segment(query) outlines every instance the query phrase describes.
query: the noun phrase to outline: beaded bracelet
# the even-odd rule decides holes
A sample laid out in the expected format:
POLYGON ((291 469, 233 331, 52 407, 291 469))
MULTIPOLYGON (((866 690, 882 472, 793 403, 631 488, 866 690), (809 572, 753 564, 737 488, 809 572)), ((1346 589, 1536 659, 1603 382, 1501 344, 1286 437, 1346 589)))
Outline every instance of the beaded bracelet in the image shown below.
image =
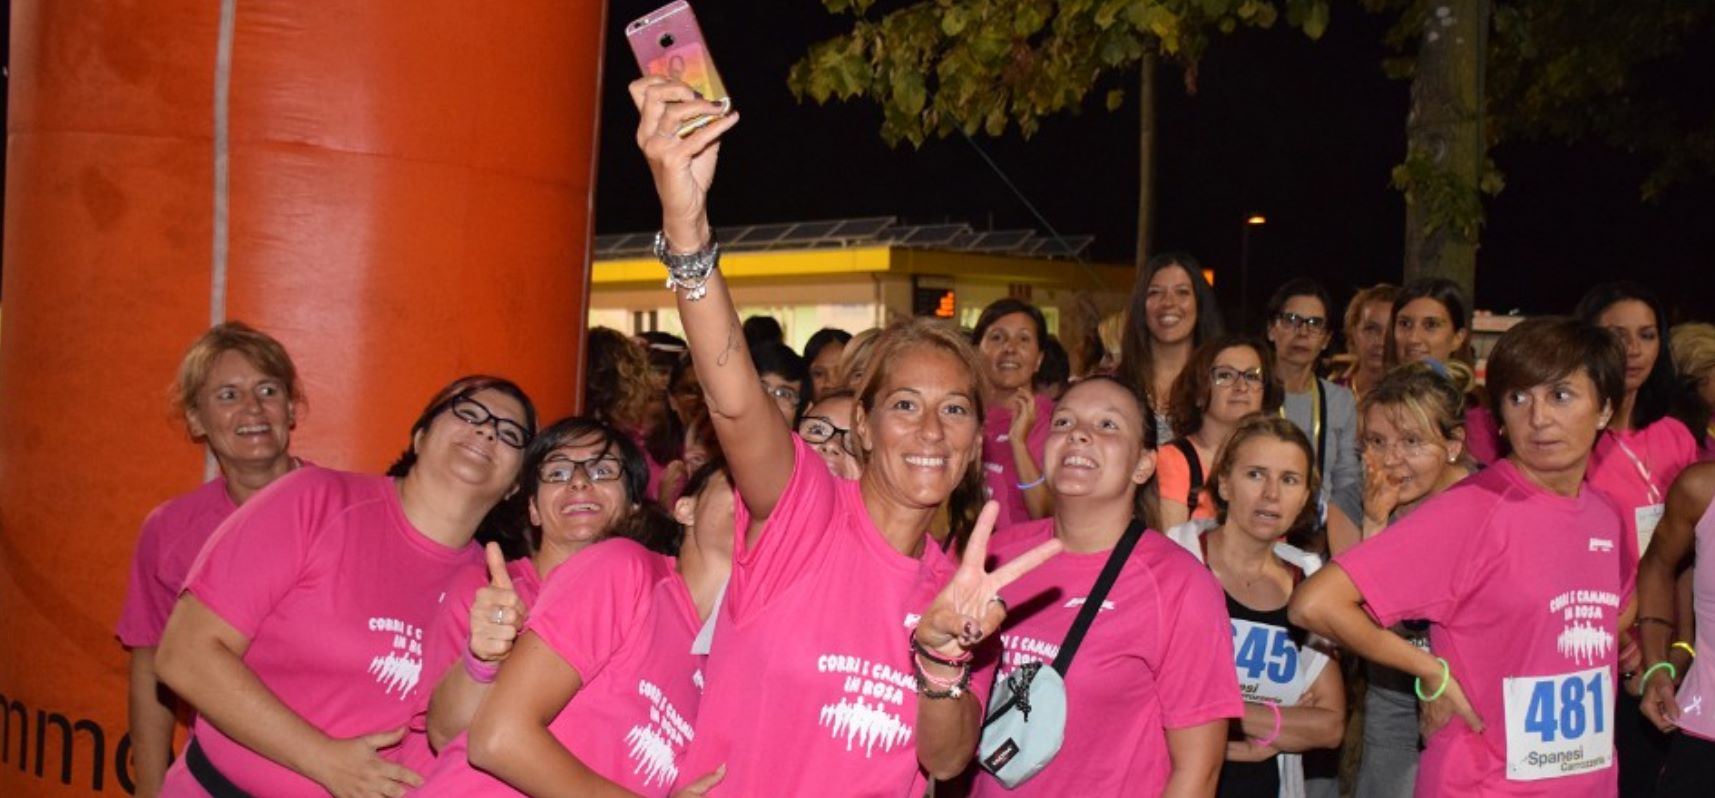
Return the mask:
POLYGON ((1639 682, 1639 685, 1646 688, 1653 673, 1659 669, 1665 668, 1669 674, 1671 681, 1677 681, 1677 670, 1673 664, 1666 660, 1662 660, 1653 664, 1645 670, 1642 677, 1639 682))
POLYGON ((1425 702, 1432 702, 1439 699, 1444 692, 1450 679, 1450 671, 1448 662, 1444 658, 1436 657, 1441 667, 1441 684, 1430 696, 1423 695, 1421 678, 1414 678, 1414 692, 1419 699, 1425 702))
POLYGON ((1042 474, 1034 481, 1026 483, 1016 483, 1015 485, 1018 490, 1028 490, 1043 484, 1046 479, 1046 475, 1042 474))
POLYGON ((1685 641, 1677 641, 1672 644, 1671 649, 1675 649, 1682 650, 1688 654, 1692 658, 1696 658, 1696 650, 1691 644, 1685 641))
POLYGON ((480 661, 468 648, 464 653, 463 662, 465 670, 474 681, 480 684, 490 684, 495 680, 500 666, 496 663, 480 661))
POLYGON ((1250 742, 1254 745, 1260 747, 1269 747, 1278 739, 1282 729, 1282 714, 1278 705, 1265 701, 1265 705, 1273 712, 1274 724, 1272 733, 1267 738, 1251 738, 1250 742))
POLYGON ((973 653, 969 648, 953 658, 946 657, 928 649, 912 634, 911 639, 911 650, 914 654, 921 655, 930 662, 947 667, 959 667, 967 665, 973 659, 973 653))
POLYGON ((719 265, 720 245, 714 238, 711 230, 711 239, 698 251, 690 253, 675 253, 670 250, 664 231, 658 231, 653 242, 653 253, 667 268, 668 275, 665 281, 665 287, 675 292, 682 290, 686 301, 699 301, 706 293, 706 285, 710 276, 719 265))
POLYGON ((920 651, 913 654, 914 674, 916 678, 918 692, 921 697, 932 699, 955 699, 961 697, 968 688, 971 674, 968 665, 960 665, 960 675, 956 678, 947 678, 937 677, 928 673, 923 666, 924 654, 920 651))

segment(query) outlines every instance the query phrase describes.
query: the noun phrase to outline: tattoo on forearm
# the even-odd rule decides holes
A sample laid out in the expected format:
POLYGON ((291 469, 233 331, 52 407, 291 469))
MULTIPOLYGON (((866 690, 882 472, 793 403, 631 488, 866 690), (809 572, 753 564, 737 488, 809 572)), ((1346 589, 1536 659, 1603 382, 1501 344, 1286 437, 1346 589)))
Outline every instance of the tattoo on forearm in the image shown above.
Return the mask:
POLYGON ((728 336, 725 348, 717 358, 716 365, 720 367, 725 367, 729 361, 730 355, 740 349, 742 340, 742 329, 736 319, 729 325, 728 336))

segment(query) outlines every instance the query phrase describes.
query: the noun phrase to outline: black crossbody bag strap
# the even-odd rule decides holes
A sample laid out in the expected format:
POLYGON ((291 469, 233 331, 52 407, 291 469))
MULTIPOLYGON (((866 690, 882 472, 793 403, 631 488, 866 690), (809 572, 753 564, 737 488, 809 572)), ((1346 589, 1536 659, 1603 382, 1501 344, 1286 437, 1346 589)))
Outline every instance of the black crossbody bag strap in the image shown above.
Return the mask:
POLYGON ((1106 597, 1145 530, 1142 520, 1134 518, 1112 551, 1101 573, 1093 586, 1052 663, 1052 667, 1064 678, 1075 654, 1091 624, 1102 607, 1106 597))
POLYGON ((1199 494, 1203 486, 1204 478, 1201 461, 1193 443, 1187 438, 1178 438, 1169 444, 1180 451, 1187 461, 1189 473, 1189 486, 1186 501, 1187 510, 1194 512, 1200 503, 1199 494))

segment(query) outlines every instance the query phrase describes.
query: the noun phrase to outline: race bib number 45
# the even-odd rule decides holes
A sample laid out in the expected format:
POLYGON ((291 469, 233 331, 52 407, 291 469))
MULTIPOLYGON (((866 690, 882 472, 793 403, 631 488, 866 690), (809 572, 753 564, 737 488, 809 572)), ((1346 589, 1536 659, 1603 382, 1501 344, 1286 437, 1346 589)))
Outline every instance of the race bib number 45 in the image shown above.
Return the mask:
POLYGON ((1248 702, 1262 702, 1286 705, 1295 705, 1326 663, 1326 657, 1311 648, 1301 648, 1291 639, 1288 629, 1234 618, 1232 625, 1235 665, 1243 699, 1248 702))
POLYGON ((1507 773, 1508 780, 1529 781, 1566 777, 1611 767, 1614 761, 1613 734, 1614 695, 1610 669, 1605 667, 1555 676, 1504 678, 1507 773))

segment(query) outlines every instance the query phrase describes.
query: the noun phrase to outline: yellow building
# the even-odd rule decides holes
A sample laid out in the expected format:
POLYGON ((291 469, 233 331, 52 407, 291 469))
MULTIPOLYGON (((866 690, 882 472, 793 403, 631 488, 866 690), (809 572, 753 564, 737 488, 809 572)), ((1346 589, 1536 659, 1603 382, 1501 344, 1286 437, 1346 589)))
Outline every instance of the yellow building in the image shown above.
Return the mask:
MULTIPOLYGON (((1062 311, 1083 293, 1104 307, 1116 307, 1128 295, 1134 272, 1132 265, 1092 265, 1077 260, 1091 238, 1049 239, 1028 230, 981 232, 962 224, 900 226, 892 216, 873 218, 761 225, 717 230, 722 246, 721 267, 742 317, 766 314, 780 320, 790 344, 799 349, 818 328, 833 327, 855 332, 912 315, 940 315, 971 327, 984 305, 1010 295, 1032 302, 1044 311, 1051 332, 1057 332, 1062 311)), ((654 330, 683 335, 671 294, 663 289, 664 267, 649 253, 653 233, 597 236, 591 280, 589 323, 632 333, 654 330)))

